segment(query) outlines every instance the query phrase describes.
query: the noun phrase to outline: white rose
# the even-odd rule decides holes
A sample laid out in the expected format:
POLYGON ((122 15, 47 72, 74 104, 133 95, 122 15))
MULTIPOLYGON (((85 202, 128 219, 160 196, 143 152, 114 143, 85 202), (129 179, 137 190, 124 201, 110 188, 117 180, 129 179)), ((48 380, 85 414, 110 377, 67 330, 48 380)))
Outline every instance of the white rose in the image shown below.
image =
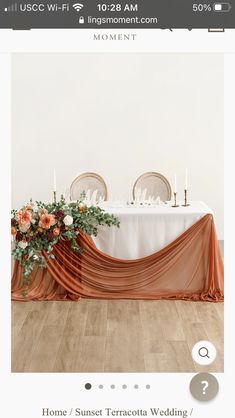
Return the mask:
POLYGON ((66 226, 70 226, 73 222, 73 220, 72 216, 68 215, 66 215, 63 220, 63 221, 66 226))
POLYGON ((27 246, 29 244, 25 241, 20 241, 18 244, 18 245, 20 248, 25 249, 27 246))

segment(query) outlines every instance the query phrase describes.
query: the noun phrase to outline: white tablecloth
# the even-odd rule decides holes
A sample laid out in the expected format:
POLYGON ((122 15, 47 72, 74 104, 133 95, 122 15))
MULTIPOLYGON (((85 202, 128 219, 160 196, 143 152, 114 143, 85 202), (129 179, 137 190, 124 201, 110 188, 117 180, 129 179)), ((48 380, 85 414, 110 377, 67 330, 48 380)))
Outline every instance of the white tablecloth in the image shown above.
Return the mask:
POLYGON ((116 227, 99 227, 99 232, 97 237, 93 237, 95 243, 98 249, 111 256, 122 259, 137 259, 151 254, 160 250, 173 241, 196 222, 206 214, 213 213, 203 202, 190 202, 190 206, 186 207, 179 206, 178 208, 171 207, 172 202, 170 202, 153 207, 134 207, 130 206, 120 207, 110 207, 108 201, 104 207, 106 212, 112 213, 120 219, 120 230, 116 227))

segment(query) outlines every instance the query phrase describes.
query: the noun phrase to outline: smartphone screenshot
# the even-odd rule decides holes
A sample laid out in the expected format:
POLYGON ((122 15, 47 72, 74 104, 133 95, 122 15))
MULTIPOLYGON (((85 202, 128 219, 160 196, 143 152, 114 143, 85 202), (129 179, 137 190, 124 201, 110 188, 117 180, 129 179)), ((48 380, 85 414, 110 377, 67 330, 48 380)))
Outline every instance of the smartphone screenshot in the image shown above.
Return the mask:
POLYGON ((192 0, 84 1, 4 1, 0 5, 1 192, 1 340, 0 373, 3 391, 1 410, 4 418, 85 417, 148 417, 219 418, 233 415, 234 329, 234 245, 233 241, 234 221, 234 144, 235 1, 217 2, 192 0))

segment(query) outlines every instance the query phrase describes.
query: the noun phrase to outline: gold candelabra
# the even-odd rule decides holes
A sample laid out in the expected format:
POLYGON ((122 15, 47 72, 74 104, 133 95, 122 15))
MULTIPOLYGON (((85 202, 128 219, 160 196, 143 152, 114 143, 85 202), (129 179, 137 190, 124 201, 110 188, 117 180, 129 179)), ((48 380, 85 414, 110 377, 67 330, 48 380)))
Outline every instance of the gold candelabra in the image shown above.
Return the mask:
POLYGON ((177 205, 177 192, 174 192, 174 205, 171 206, 174 207, 179 207, 179 205, 177 205))
POLYGON ((186 189, 184 189, 184 204, 182 206, 186 207, 189 206, 190 206, 190 205, 187 200, 187 194, 188 190, 186 189))

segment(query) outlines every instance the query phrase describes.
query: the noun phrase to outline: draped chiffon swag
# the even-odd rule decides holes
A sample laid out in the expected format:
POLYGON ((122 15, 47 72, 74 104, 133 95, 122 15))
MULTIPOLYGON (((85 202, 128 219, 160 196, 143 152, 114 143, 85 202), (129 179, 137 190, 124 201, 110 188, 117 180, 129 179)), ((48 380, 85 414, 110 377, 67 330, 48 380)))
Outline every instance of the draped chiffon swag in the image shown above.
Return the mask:
POLYGON ((97 249, 91 237, 83 233, 78 236, 79 243, 83 248, 82 254, 75 253, 70 248, 69 242, 61 241, 55 245, 53 251, 55 259, 47 259, 47 267, 43 269, 36 267, 31 275, 31 283, 27 291, 27 296, 23 296, 22 273, 22 268, 19 262, 15 261, 12 280, 12 299, 20 301, 37 300, 77 300, 81 298, 110 299, 179 299, 195 301, 210 301, 215 302, 223 300, 223 263, 219 247, 213 218, 212 214, 207 214, 171 243, 161 250, 144 258, 133 260, 124 260, 111 257, 97 249))

